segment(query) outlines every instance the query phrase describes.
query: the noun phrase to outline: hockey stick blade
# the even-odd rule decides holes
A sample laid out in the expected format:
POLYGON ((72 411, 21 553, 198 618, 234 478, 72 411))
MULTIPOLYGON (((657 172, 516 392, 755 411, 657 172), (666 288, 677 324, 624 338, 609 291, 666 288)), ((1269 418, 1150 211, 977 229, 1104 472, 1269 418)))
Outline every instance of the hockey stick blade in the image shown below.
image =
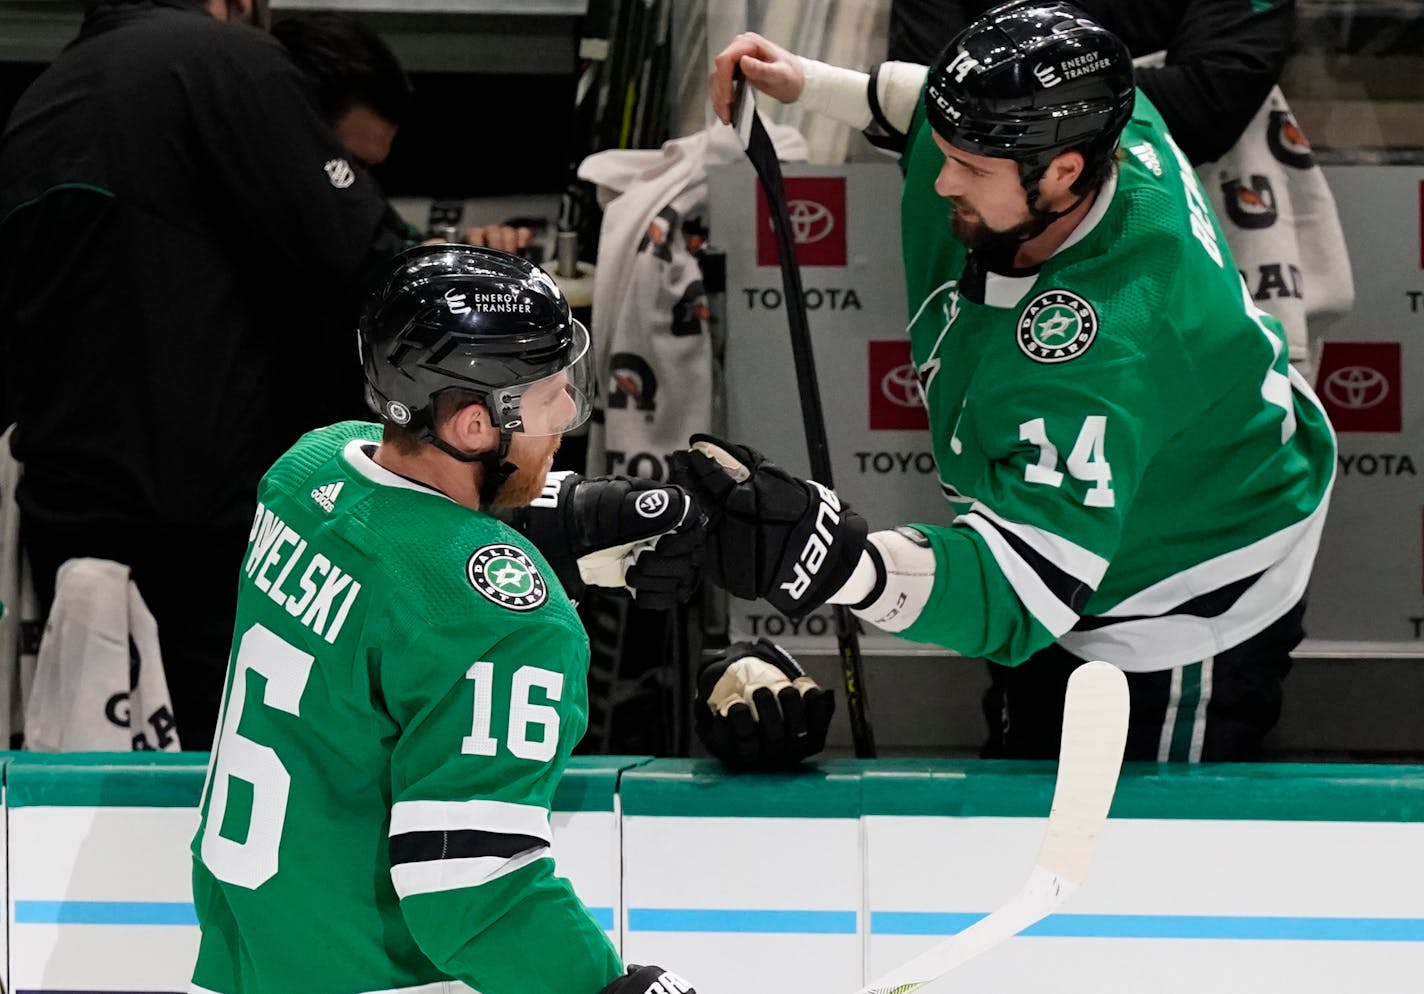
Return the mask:
POLYGON ((1129 696, 1125 676, 1118 668, 1103 662, 1089 662, 1075 670, 1068 682, 1060 757, 1048 827, 1035 866, 1026 885, 1003 907, 861 989, 857 994, 906 994, 934 981, 1046 917, 1083 884, 1109 810, 1121 768, 1129 714, 1129 696))

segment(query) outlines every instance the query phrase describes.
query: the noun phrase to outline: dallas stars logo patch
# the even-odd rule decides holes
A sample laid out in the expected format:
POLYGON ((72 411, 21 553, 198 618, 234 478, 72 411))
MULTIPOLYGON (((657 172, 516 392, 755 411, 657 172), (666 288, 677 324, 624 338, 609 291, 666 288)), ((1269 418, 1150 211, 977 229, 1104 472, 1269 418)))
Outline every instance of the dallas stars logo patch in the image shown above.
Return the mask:
POLYGON ((467 578, 476 591, 495 604, 516 611, 531 611, 543 605, 548 600, 548 585, 532 561, 520 548, 505 544, 495 544, 478 548, 467 561, 467 578))
POLYGON ((1017 341, 1022 352, 1036 362, 1052 364, 1071 360, 1086 351, 1096 337, 1099 323, 1096 312, 1088 302, 1074 293, 1062 290, 1051 290, 1034 297, 1022 312, 1017 328, 1017 341))

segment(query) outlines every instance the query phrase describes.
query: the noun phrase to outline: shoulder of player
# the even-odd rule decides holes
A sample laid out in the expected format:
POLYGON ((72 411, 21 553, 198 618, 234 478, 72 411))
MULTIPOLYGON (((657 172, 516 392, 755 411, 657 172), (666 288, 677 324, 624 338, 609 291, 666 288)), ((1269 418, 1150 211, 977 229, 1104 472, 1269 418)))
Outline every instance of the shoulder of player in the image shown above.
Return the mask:
POLYGON ((1120 177, 1112 202, 1090 239, 1089 251, 1054 274, 1053 285, 1084 298, 1102 322, 1106 337, 1140 339, 1149 327, 1161 327, 1160 317, 1169 313, 1179 292, 1183 267, 1191 265, 1193 244, 1190 223, 1179 191, 1120 177))
POLYGON ((276 461, 268 473, 285 471, 297 465, 306 466, 326 461, 336 456, 350 441, 358 439, 379 443, 381 428, 376 424, 358 421, 348 421, 309 431, 300 436, 276 461))
POLYGON ((527 538, 492 516, 452 503, 423 510, 419 525, 381 542, 377 567, 386 580, 392 610, 419 612, 430 626, 463 625, 474 619, 497 634, 529 627, 578 625, 577 619, 552 569, 527 538))

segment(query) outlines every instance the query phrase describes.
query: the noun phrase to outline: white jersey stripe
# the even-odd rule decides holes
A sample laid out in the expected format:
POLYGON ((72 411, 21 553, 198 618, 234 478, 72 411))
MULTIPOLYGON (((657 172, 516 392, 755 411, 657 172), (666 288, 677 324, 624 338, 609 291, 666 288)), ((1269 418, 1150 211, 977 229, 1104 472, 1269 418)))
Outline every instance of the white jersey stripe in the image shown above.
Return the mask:
POLYGON ((392 867, 391 878, 397 895, 402 899, 414 895, 478 887, 552 855, 549 846, 542 846, 508 859, 501 857, 486 857, 432 860, 398 864, 392 867))
POLYGON ((390 833, 393 836, 411 832, 477 830, 504 834, 530 836, 541 839, 547 844, 553 842, 548 812, 540 806, 486 800, 448 801, 399 801, 392 806, 390 833))
POLYGON ((1324 513, 1312 516, 1312 527, 1299 540, 1300 544, 1260 576, 1225 613, 1208 618, 1185 615, 1167 615, 1124 621, 1090 631, 1062 633, 1058 644, 1083 659, 1106 659, 1128 672, 1154 671, 1196 662, 1235 647, 1281 617, 1303 597, 1318 544, 1324 513))
POLYGON ((971 513, 961 516, 957 521, 968 525, 983 537, 999 567, 1020 599, 1034 617, 1055 637, 1063 635, 1078 621, 1078 615, 1054 594, 1039 575, 1009 544, 986 518, 971 513))
POLYGON ((1080 580, 1089 587, 1096 590, 1109 566, 1108 560, 1069 540, 1043 529, 1002 518, 981 502, 976 501, 971 507, 969 513, 981 514, 1003 530, 1012 533, 1065 573, 1080 580))
POLYGON ((1170 761, 1170 749, 1180 704, 1183 679, 1183 671, 1181 667, 1172 668, 1170 676, 1170 687, 1159 739, 1159 749, 1157 759, 1160 763, 1170 761))
POLYGON ((1304 569, 1308 573, 1326 514, 1331 486, 1309 516, 1249 545, 1207 560, 1162 580, 1130 596, 1112 608, 1096 615, 1105 618, 1163 614, 1196 597, 1261 572, 1276 573, 1287 560, 1297 560, 1302 549, 1309 548, 1309 556, 1304 559, 1304 569))
POLYGON ((1197 707, 1189 749, 1188 762, 1201 763, 1209 704, 1211 700, 1214 657, 1208 657, 1201 663, 1199 701, 1197 707))

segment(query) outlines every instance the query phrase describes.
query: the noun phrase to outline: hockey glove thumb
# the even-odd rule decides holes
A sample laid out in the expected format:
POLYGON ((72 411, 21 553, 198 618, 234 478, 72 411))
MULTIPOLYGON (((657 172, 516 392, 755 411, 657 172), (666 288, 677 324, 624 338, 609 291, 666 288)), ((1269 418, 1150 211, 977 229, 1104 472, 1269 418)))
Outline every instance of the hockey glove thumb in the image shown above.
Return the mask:
POLYGON ((689 496, 678 487, 635 478, 612 477, 586 478, 572 472, 550 473, 541 496, 513 514, 512 524, 530 539, 553 567, 570 598, 579 599, 587 586, 628 589, 641 606, 664 610, 688 598, 699 578, 704 552, 703 518, 689 496))
POLYGON ((699 673, 694 724, 700 740, 709 752, 731 768, 747 770, 788 769, 823 749, 834 706, 834 693, 818 686, 789 654, 765 638, 732 644, 721 657, 708 665, 699 673))
POLYGON ((835 492, 815 482, 792 476, 752 448, 700 434, 691 437, 691 449, 669 455, 670 477, 689 491, 709 518, 707 570, 710 579, 733 595, 745 599, 765 598, 773 607, 792 617, 801 617, 820 606, 843 586, 856 567, 866 542, 867 524, 835 492))

